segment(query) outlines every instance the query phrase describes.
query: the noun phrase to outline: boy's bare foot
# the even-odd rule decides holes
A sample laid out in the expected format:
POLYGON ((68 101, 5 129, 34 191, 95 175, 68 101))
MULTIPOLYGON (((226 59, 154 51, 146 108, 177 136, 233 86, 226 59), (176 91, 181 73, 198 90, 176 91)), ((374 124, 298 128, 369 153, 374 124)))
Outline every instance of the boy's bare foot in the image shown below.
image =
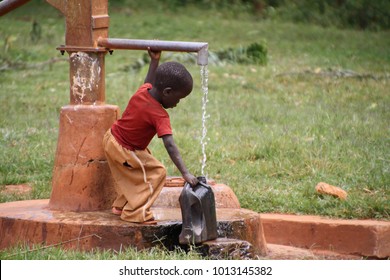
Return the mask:
POLYGON ((122 213, 122 209, 117 207, 112 207, 112 213, 115 215, 121 215, 122 213))
POLYGON ((156 221, 153 217, 152 219, 142 222, 141 224, 152 225, 157 224, 157 219, 156 221))

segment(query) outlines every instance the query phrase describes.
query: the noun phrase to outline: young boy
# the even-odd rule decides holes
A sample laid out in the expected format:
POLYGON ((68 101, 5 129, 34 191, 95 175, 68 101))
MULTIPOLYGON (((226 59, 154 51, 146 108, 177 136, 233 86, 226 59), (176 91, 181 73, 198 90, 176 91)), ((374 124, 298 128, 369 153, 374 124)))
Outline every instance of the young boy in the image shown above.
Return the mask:
POLYGON ((189 95, 192 90, 193 84, 192 76, 183 65, 175 62, 167 62, 159 65, 161 52, 154 52, 149 49, 149 55, 151 59, 148 72, 144 83, 131 98, 121 118, 116 121, 106 133, 103 140, 103 144, 107 160, 116 185, 117 197, 113 203, 112 211, 115 215, 120 215, 121 219, 129 222, 155 224, 156 222, 150 209, 163 187, 166 177, 166 170, 162 163, 153 157, 147 147, 152 139, 156 134, 162 139, 165 147, 171 159, 179 170, 186 181, 192 185, 198 184, 197 178, 188 171, 174 142, 169 116, 165 109, 174 108, 181 99, 189 95))

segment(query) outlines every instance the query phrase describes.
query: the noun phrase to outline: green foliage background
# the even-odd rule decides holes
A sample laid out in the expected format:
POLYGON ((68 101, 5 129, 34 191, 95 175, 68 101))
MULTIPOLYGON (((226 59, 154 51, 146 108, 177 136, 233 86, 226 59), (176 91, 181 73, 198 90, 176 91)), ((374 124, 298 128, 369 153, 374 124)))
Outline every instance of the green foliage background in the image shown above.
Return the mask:
MULTIPOLYGON (((231 187, 239 199, 241 206, 259 212, 309 214, 348 219, 390 219, 390 97, 389 93, 390 65, 389 1, 340 0, 336 1, 282 0, 187 0, 145 1, 110 0, 110 37, 192 41, 208 41, 210 48, 209 83, 207 164, 206 171, 208 176, 231 187), (349 193, 346 201, 316 193, 314 186, 322 181, 341 187, 349 193), (246 56, 246 48, 256 43, 266 63, 255 63, 246 56)), ((52 171, 57 140, 60 107, 69 103, 69 72, 66 54, 63 58, 55 48, 64 42, 64 17, 42 0, 33 0, 24 6, 0 18, 0 191, 10 184, 30 184, 33 192, 25 195, 0 193, 0 203, 25 199, 46 199, 50 197, 52 171)), ((201 98, 199 67, 191 55, 165 52, 161 60, 180 60, 194 75, 195 87, 193 93, 170 112, 176 141, 189 168, 195 175, 200 173, 202 156, 199 142, 201 134, 201 98)), ((145 53, 134 51, 115 51, 113 55, 106 55, 106 102, 124 109, 130 96, 142 82, 147 70, 145 53)), ((38 246, 32 250, 24 245, 0 252, 0 258, 31 259, 200 259, 196 253, 172 252, 156 249, 142 252, 129 248, 122 252, 75 252, 38 246)), ((159 139, 154 139, 150 147, 155 155, 167 166, 169 175, 179 175, 159 139)))
MULTIPOLYGON (((238 197, 242 207, 256 211, 322 215, 331 217, 389 219, 389 146, 389 104, 390 40, 389 31, 378 28, 366 30, 317 24, 293 22, 284 18, 282 11, 294 3, 297 7, 309 1, 267 1, 259 14, 255 12, 252 1, 127 1, 110 1, 110 37, 192 41, 209 41, 211 54, 240 50, 258 41, 265 52, 267 63, 259 64, 248 62, 243 64, 221 59, 210 60, 208 118, 207 173, 210 177, 231 187, 238 197), (348 201, 340 201, 332 197, 318 195, 313 188, 320 180, 341 187, 349 193, 348 201)), ((0 195, 1 202, 23 199, 49 198, 51 176, 57 139, 59 109, 69 102, 69 77, 66 56, 62 57, 55 48, 64 42, 64 17, 43 0, 34 1, 2 17, 0 28, 0 186, 27 183, 33 186, 32 195, 0 195), (54 59, 60 59, 55 63, 49 63, 54 59)), ((175 139, 190 170, 196 174, 200 173, 201 152, 199 143, 201 122, 201 89, 197 82, 193 93, 174 110, 170 111, 175 132, 175 139)), ((130 95, 143 80, 147 69, 144 62, 135 70, 131 66, 143 57, 145 53, 134 51, 117 51, 106 57, 106 103, 119 105, 123 111, 130 95)), ((195 81, 200 81, 199 67, 185 54, 163 53, 163 60, 180 60, 190 69, 195 81)), ((170 175, 178 175, 158 138, 150 144, 154 154, 165 163, 170 175)), ((326 9, 335 5, 330 1, 323 1, 326 9)), ((343 6, 351 1, 339 1, 343 6)))
POLYGON ((310 0, 175 0, 157 1, 153 0, 139 1, 134 1, 121 0, 117 1, 111 1, 112 5, 128 5, 139 8, 149 6, 158 7, 162 7, 170 9, 176 9, 187 6, 195 6, 204 9, 230 10, 234 12, 243 11, 251 13, 259 18, 274 18, 287 21, 318 24, 324 26, 335 26, 343 28, 369 29, 374 30, 390 28, 390 2, 386 0, 379 0, 375 1, 365 0, 320 0, 316 1, 310 0))

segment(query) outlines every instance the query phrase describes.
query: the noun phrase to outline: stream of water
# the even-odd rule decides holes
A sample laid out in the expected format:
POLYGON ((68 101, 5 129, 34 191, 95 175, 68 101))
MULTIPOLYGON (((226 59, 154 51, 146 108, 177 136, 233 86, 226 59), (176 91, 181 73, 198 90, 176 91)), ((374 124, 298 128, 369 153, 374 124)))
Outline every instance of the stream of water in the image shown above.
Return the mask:
POLYGON ((201 86, 203 94, 202 101, 202 133, 200 142, 202 150, 202 159, 201 172, 202 176, 207 177, 205 173, 206 163, 207 158, 206 151, 206 147, 208 139, 207 138, 207 131, 206 122, 209 117, 209 115, 207 115, 207 111, 206 109, 208 101, 208 70, 207 65, 202 65, 201 68, 201 86))

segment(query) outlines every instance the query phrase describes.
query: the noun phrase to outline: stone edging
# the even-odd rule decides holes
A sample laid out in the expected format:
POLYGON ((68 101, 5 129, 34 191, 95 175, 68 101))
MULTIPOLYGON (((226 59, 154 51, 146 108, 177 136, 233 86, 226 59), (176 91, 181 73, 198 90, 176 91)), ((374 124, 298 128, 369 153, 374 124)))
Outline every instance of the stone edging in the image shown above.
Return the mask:
POLYGON ((390 258, 390 222, 386 221, 366 220, 350 220, 330 219, 318 216, 308 216, 260 213, 262 221, 265 238, 267 243, 284 245, 317 250, 326 250, 344 254, 357 255, 370 258, 390 258))

